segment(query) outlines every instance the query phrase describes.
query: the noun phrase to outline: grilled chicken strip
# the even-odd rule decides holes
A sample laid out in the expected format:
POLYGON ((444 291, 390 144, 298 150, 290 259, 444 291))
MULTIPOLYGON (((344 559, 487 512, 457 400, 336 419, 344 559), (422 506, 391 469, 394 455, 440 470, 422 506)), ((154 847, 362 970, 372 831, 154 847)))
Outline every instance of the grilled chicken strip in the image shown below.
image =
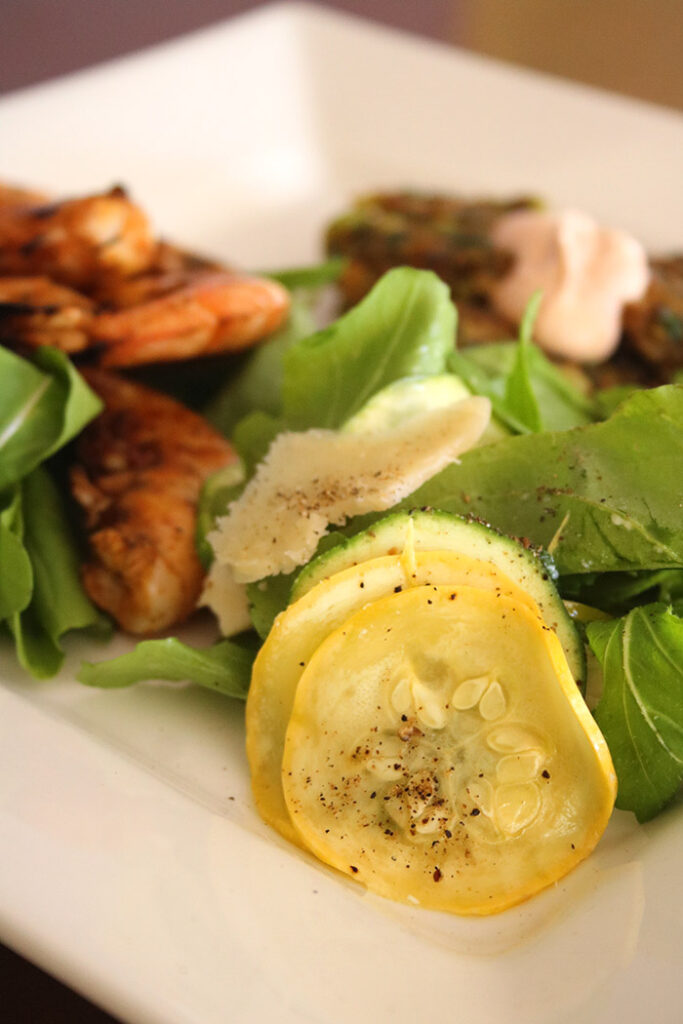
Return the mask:
POLYGON ((87 370, 84 375, 106 405, 102 414, 82 433, 77 446, 77 463, 71 470, 72 493, 85 512, 89 555, 81 573, 84 585, 93 602, 112 615, 123 629, 138 636, 159 633, 185 620, 194 611, 204 575, 195 548, 196 507, 201 485, 207 476, 238 458, 231 446, 200 417, 171 398, 102 370, 87 370))

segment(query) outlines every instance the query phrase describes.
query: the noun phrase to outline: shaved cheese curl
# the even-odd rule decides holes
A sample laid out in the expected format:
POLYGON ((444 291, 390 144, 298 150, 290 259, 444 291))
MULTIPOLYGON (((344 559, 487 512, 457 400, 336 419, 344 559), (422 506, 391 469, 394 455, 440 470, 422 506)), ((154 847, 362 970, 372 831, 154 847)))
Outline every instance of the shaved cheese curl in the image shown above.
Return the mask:
POLYGON ((279 434, 239 499, 233 503, 210 537, 218 562, 231 566, 235 581, 250 582, 280 573, 289 573, 310 559, 329 524, 339 525, 352 516, 389 509, 477 443, 490 419, 490 404, 487 398, 471 397, 448 407, 414 416, 398 428, 372 434, 356 435, 327 430, 279 434))

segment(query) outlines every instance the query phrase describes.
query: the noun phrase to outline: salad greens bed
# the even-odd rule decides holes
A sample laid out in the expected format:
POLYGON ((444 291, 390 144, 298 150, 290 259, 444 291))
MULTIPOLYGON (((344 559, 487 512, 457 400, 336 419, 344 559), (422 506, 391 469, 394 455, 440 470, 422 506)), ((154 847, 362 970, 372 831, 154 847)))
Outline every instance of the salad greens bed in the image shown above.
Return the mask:
MULTIPOLYGON (((480 518, 508 534, 526 539, 551 554, 563 598, 590 606, 581 629, 603 673, 603 691, 593 713, 610 747, 619 781, 617 806, 634 811, 640 821, 653 817, 675 796, 683 779, 683 388, 677 383, 645 391, 627 389, 588 396, 534 346, 531 338, 538 297, 531 301, 517 340, 455 351, 456 313, 446 286, 432 272, 401 268, 389 272, 359 305, 317 332, 313 312, 319 289, 333 280, 341 267, 336 263, 278 275, 293 291, 293 311, 287 326, 247 358, 203 411, 233 441, 242 458, 247 479, 279 431, 342 427, 369 399, 398 380, 455 374, 472 393, 490 397, 499 439, 471 450, 400 504, 404 508, 427 506, 480 518)), ((60 451, 98 411, 99 402, 64 356, 51 350, 40 351, 31 363, 0 348, 0 621, 24 668, 38 678, 53 675, 63 663, 63 634, 81 630, 107 632, 107 622, 83 594, 78 577, 78 552, 59 486, 60 451)), ((253 656, 277 613, 287 605, 293 576, 278 576, 248 586, 253 632, 199 651, 173 638, 143 641, 130 653, 100 664, 84 663, 77 678, 85 684, 113 689, 147 679, 189 680, 233 697, 245 698, 253 656)), ((205 534, 245 484, 220 473, 206 484, 200 508, 198 545, 205 564, 212 558, 205 534)), ((374 517, 364 515, 324 537, 319 551, 366 527, 374 517)))

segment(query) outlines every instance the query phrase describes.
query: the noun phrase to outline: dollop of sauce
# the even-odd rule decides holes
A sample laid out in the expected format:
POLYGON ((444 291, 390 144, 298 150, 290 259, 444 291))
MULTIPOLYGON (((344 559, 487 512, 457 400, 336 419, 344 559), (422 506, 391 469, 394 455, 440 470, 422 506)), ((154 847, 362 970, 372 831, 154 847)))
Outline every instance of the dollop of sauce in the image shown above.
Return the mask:
POLYGON ((516 257, 511 271, 498 282, 492 294, 493 305, 504 316, 519 322, 532 295, 539 288, 543 295, 534 329, 535 341, 550 354, 578 362, 599 362, 609 358, 618 345, 624 304, 640 299, 648 287, 649 277, 647 256, 641 244, 626 232, 602 227, 586 214, 576 210, 554 211, 528 210, 503 215, 495 224, 492 233, 493 244, 512 253, 516 257))

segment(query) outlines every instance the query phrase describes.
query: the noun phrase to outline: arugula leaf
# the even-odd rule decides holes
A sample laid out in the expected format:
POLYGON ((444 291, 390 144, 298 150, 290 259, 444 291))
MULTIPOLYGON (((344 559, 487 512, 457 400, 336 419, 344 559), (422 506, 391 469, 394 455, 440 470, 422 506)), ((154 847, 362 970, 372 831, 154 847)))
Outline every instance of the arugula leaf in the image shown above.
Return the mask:
POLYGON ((505 404, 509 411, 531 432, 538 433, 543 429, 540 407, 533 389, 531 377, 532 371, 531 358, 533 326, 542 297, 541 291, 534 293, 527 306, 520 326, 519 339, 516 349, 514 362, 505 382, 505 404))
POLYGON ((465 351, 452 353, 448 361, 450 370, 460 376, 474 393, 489 397, 494 413, 513 431, 518 434, 536 431, 564 430, 586 425, 602 417, 602 411, 574 385, 566 374, 549 361, 537 346, 528 343, 522 348, 519 343, 510 341, 469 347, 465 351))
POLYGON ((661 603, 634 609, 621 619, 587 624, 587 634, 591 647, 603 667, 604 693, 595 710, 595 717, 610 749, 618 779, 617 807, 634 811, 639 821, 645 821, 657 814, 676 793, 683 779, 683 619, 661 603))
POLYGON ((39 467, 21 483, 21 539, 32 568, 33 584, 30 602, 10 617, 8 623, 15 640, 17 655, 23 667, 37 678, 45 678, 55 674, 63 663, 64 655, 60 640, 67 632, 84 629, 104 632, 108 630, 108 620, 98 612, 88 599, 80 583, 78 559, 56 485, 45 469, 39 467))
POLYGON ((63 406, 61 420, 61 428, 45 457, 51 455, 79 434, 85 425, 93 419, 103 408, 103 402, 90 388, 78 372, 68 356, 56 349, 42 348, 35 353, 35 362, 40 368, 49 373, 61 384, 63 396, 63 406))
POLYGON ((5 349, 0 347, 0 374, 3 384, 0 394, 0 490, 13 484, 40 462, 50 450, 59 432, 63 400, 62 391, 57 381, 31 364, 5 349))
POLYGON ((347 260, 342 257, 333 257, 315 265, 271 271, 260 271, 261 276, 265 276, 277 281, 289 290, 308 289, 318 289, 337 282, 341 276, 347 264, 347 260))
POLYGON ((249 606, 249 614, 254 628, 263 641, 267 637, 276 617, 288 604, 295 573, 272 576, 247 585, 247 595, 249 606))
POLYGON ((262 460, 275 437, 286 427, 283 421, 265 412, 256 410, 243 418, 236 426, 232 440, 235 447, 244 465, 246 476, 251 476, 258 462, 262 460))
POLYGON ((509 535, 527 538, 552 552, 560 575, 683 567, 683 496, 672 497, 672 489, 680 479, 683 460, 683 387, 670 385, 634 394, 607 421, 567 431, 513 437, 464 453, 459 464, 452 464, 401 503, 402 508, 429 506, 481 518, 509 535))
POLYGON ((101 403, 81 378, 63 353, 47 349, 41 350, 35 355, 36 365, 23 359, 6 349, 0 347, 0 377, 2 381, 0 392, 0 491, 18 481, 79 432, 82 428, 101 408, 101 403))
POLYGON ((683 569, 662 569, 637 572, 618 572, 598 574, 568 575, 563 577, 561 583, 561 592, 563 597, 619 615, 624 614, 635 605, 662 601, 669 604, 678 597, 683 597, 683 569))
POLYGON ((316 325, 311 303, 304 297, 294 295, 290 314, 287 323, 268 340, 252 352, 243 366, 219 392, 204 410, 204 415, 224 435, 231 436, 238 422, 249 413, 257 411, 276 416, 280 415, 282 408, 282 390, 283 362, 285 354, 295 343, 314 332, 316 325))
POLYGON ((470 351, 455 351, 448 357, 448 369, 462 380, 473 394, 488 397, 491 402, 493 415, 513 434, 523 434, 529 432, 524 423, 515 416, 508 408, 505 401, 505 383, 517 346, 517 342, 503 342, 471 347, 470 351), (485 355, 483 350, 497 349, 485 355), (506 373, 500 372, 507 366, 506 373))
POLYGON ((639 389, 638 385, 634 384, 623 384, 602 389, 596 392, 594 399, 596 405, 602 418, 608 418, 617 408, 621 403, 639 389))
POLYGON ((456 314, 446 285, 432 272, 400 267, 386 273, 361 302, 328 327, 300 341, 286 353, 284 362, 283 405, 285 419, 290 429, 303 430, 313 427, 337 428, 361 408, 372 395, 391 382, 405 376, 444 372, 447 355, 453 349, 456 325, 456 314))
POLYGON ((107 661, 97 663, 83 662, 76 679, 85 685, 107 689, 124 688, 136 683, 156 679, 169 681, 190 682, 232 698, 246 699, 256 648, 243 646, 233 641, 225 640, 203 649, 188 646, 175 638, 141 640, 132 651, 107 661))
MULTIPOLYGON (((262 639, 266 638, 277 615, 288 606, 292 585, 300 569, 296 569, 292 573, 273 576, 247 585, 247 595, 249 603, 249 613, 254 627, 262 639)), ((340 531, 332 530, 320 538, 314 557, 336 546, 345 540, 344 536, 340 531)))
POLYGON ((19 488, 15 487, 10 494, 5 496, 4 507, 0 508, 0 620, 5 619, 24 609, 29 603, 33 588, 33 573, 30 560, 21 539, 23 525, 21 518, 21 493, 19 488))
POLYGON ((245 479, 244 467, 241 462, 234 462, 212 474, 206 479, 202 487, 198 501, 195 540, 198 553, 203 566, 208 569, 214 558, 213 550, 207 538, 208 533, 214 529, 216 518, 225 514, 229 504, 238 497, 244 487, 245 479))

